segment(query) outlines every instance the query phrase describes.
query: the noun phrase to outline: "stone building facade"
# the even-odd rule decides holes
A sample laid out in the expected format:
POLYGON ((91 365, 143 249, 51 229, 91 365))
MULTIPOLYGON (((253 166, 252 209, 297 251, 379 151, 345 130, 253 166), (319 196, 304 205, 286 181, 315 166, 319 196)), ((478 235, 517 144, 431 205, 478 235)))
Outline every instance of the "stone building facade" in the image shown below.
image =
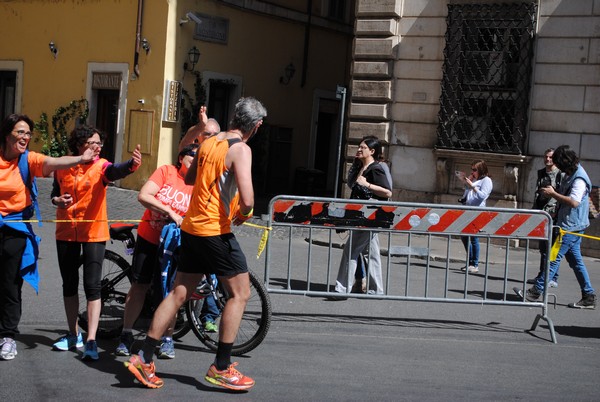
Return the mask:
MULTIPOLYGON (((489 206, 528 208, 532 204, 536 170, 543 166, 542 156, 546 148, 567 144, 576 151, 595 185, 600 183, 600 68, 600 0, 475 1, 429 0, 357 0, 348 122, 346 156, 349 163, 362 136, 375 135, 385 142, 394 182, 393 199, 412 202, 455 204, 462 190, 453 172, 468 170, 473 159, 485 159, 495 186, 489 206), (517 36, 515 27, 507 27, 493 19, 506 10, 520 14, 525 24, 531 24, 517 36), (475 58, 487 60, 487 71, 468 71, 475 58), (450 47, 457 34, 462 47, 459 51, 450 47), (463 57, 457 65, 459 71, 452 71, 454 59, 463 57), (474 22, 469 25, 469 13, 475 13, 474 22), (519 47, 512 51, 502 43, 519 47), (497 105, 511 106, 502 112, 497 105), (509 87, 522 92, 517 96, 509 87), (458 32, 453 25, 459 19, 458 32), (478 26, 474 31, 469 31, 469 26, 478 26), (514 82, 519 73, 522 81, 514 82), (488 19, 487 25, 477 22, 488 19)), ((598 222, 594 222, 590 231, 597 231, 598 222)), ((600 246, 589 244, 592 249, 600 246)))

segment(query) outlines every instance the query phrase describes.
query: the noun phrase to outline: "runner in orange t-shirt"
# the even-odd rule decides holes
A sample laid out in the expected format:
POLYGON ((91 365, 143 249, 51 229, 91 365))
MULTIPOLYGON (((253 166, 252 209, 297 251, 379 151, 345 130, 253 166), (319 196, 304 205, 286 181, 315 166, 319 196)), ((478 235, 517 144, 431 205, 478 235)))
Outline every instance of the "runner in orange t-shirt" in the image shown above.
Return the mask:
MULTIPOLYGON (((19 333, 18 328, 22 312, 21 293, 23 279, 31 284, 37 292, 39 279, 37 268, 38 248, 39 238, 34 234, 31 224, 23 221, 31 218, 33 214, 30 189, 25 184, 22 175, 28 173, 20 171, 19 162, 26 151, 32 135, 34 123, 27 115, 11 114, 4 119, 0 128, 0 256, 0 329, 0 358, 4 360, 14 359, 17 354, 15 336, 19 333)), ((28 168, 29 177, 48 176, 51 172, 91 161, 93 157, 93 151, 89 150, 78 156, 51 157, 28 151, 26 164, 28 168)))
POLYGON ((228 130, 206 140, 202 144, 186 176, 186 184, 194 184, 190 207, 181 227, 181 257, 173 289, 157 309, 139 355, 133 355, 125 364, 129 370, 141 383, 150 388, 161 388, 164 382, 156 376, 153 360, 153 352, 166 328, 183 303, 190 297, 201 279, 206 275, 215 274, 230 294, 220 322, 218 351, 215 359, 204 378, 213 384, 234 390, 245 390, 254 386, 254 380, 240 373, 235 367, 238 363, 231 363, 231 351, 250 292, 249 274, 245 257, 230 228, 231 223, 240 225, 252 216, 254 201, 251 172, 252 154, 247 142, 261 126, 267 111, 259 101, 253 98, 243 98, 238 101, 228 130))

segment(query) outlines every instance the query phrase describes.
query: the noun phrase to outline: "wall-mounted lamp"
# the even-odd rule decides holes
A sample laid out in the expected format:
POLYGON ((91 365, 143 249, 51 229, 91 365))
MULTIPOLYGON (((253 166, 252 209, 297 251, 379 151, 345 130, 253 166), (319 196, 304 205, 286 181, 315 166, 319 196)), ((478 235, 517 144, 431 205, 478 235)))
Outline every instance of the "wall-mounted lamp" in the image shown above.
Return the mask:
POLYGON ((188 52, 188 57, 189 63, 188 62, 184 62, 184 71, 193 71, 195 67, 195 66, 198 62, 201 54, 199 50, 194 45, 188 52), (191 67, 188 66, 191 64, 191 67))
POLYGON ((143 38, 141 43, 141 47, 145 50, 146 54, 148 54, 151 48, 151 46, 147 38, 143 38))
POLYGON ((49 47, 50 51, 55 59, 57 58, 58 50, 59 52, 58 48, 52 40, 49 44, 49 47))
POLYGON ((284 85, 287 85, 293 77, 295 73, 296 69, 292 62, 290 62, 285 68, 284 72, 284 76, 280 76, 280 83, 284 85))

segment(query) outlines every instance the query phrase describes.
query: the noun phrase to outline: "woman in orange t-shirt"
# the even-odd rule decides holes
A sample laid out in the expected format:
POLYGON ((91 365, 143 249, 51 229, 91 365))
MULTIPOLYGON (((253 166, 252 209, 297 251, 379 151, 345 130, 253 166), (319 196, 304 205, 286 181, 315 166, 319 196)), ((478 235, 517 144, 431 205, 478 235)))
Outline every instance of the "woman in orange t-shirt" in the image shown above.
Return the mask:
MULTIPOLYGON (((146 294, 152 283, 160 283, 161 269, 158 252, 162 229, 168 222, 175 222, 179 227, 189 206, 193 186, 185 184, 184 179, 198 148, 198 144, 190 144, 183 148, 179 154, 176 165, 165 165, 158 168, 139 191, 138 200, 147 208, 137 229, 137 239, 133 257, 132 278, 132 284, 127 296, 124 315, 123 330, 115 354, 121 356, 129 356, 134 339, 132 330, 134 324, 142 310, 146 294)), ((168 342, 172 342, 173 325, 171 325, 165 334, 168 342)), ((174 357, 174 351, 172 350, 164 356, 169 359, 174 357)))
POLYGON ((0 358, 4 360, 14 359, 17 354, 15 336, 19 333, 18 328, 22 310, 21 288, 24 280, 31 284, 37 292, 39 279, 37 268, 38 248, 39 239, 33 232, 31 223, 23 221, 31 219, 33 212, 30 185, 26 185, 23 175, 31 178, 45 176, 58 169, 68 168, 77 164, 91 161, 94 153, 90 150, 78 156, 51 157, 27 150, 34 126, 33 122, 27 115, 11 114, 4 119, 0 127, 0 347, 0 358), (27 172, 21 171, 22 166, 27 168, 27 172), (26 161, 22 160, 27 152, 26 161))
POLYGON ((80 258, 83 257, 83 283, 87 301, 88 328, 87 339, 82 357, 85 360, 98 360, 96 336, 101 309, 101 285, 102 267, 106 241, 110 238, 108 229, 106 203, 106 188, 108 183, 125 177, 135 171, 141 164, 140 145, 136 147, 130 160, 119 164, 114 164, 98 156, 105 136, 97 129, 89 126, 80 126, 73 130, 68 141, 69 149, 73 154, 80 155, 90 149, 94 151, 96 157, 92 162, 73 168, 57 172, 55 176, 52 203, 57 206, 57 219, 63 221, 56 224, 56 238, 58 261, 63 284, 63 296, 69 332, 52 345, 55 350, 65 351, 83 346, 83 339, 78 329, 77 320, 79 305, 78 291, 80 258))

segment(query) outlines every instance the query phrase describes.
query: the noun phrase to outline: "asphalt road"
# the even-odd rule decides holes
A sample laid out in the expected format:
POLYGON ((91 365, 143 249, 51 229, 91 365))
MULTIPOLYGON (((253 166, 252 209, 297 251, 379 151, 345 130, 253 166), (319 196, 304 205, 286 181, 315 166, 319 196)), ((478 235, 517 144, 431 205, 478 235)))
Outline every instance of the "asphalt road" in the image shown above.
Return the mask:
MULTIPOLYGON (((599 399, 600 339, 600 318, 598 310, 586 311, 567 309, 566 304, 579 300, 579 289, 572 271, 563 263, 559 288, 554 290, 558 298, 558 305, 548 313, 555 325, 558 343, 552 345, 546 325, 542 322, 536 331, 528 332, 539 309, 510 307, 352 299, 334 303, 320 298, 272 294, 273 320, 267 338, 257 349, 237 359, 240 371, 256 379, 256 386, 248 392, 237 393, 215 388, 202 379, 214 357, 190 332, 176 346, 176 359, 157 362, 158 375, 165 379, 165 386, 157 390, 147 389, 138 384, 123 366, 125 358, 113 356, 117 340, 99 341, 100 360, 92 363, 82 362, 76 352, 53 352, 50 346, 66 329, 53 234, 54 224, 48 223, 36 231, 43 239, 40 264, 42 283, 37 296, 26 284, 23 289, 23 315, 18 340, 18 357, 11 361, 0 361, 0 401, 163 400, 316 401, 452 401, 469 400, 586 401, 599 399)), ((143 208, 136 205, 136 192, 109 189, 109 219, 138 219, 143 208)), ((261 275, 264 271, 264 257, 254 258, 259 238, 257 230, 243 229, 237 234, 252 269, 261 275)), ((600 265, 598 259, 585 258, 594 285, 600 290, 600 265)), ((285 240, 272 236, 271 247, 286 247, 285 240)), ((52 219, 52 207, 44 207, 44 218, 52 219)), ((273 266, 279 270, 281 262, 273 261, 273 266)))

